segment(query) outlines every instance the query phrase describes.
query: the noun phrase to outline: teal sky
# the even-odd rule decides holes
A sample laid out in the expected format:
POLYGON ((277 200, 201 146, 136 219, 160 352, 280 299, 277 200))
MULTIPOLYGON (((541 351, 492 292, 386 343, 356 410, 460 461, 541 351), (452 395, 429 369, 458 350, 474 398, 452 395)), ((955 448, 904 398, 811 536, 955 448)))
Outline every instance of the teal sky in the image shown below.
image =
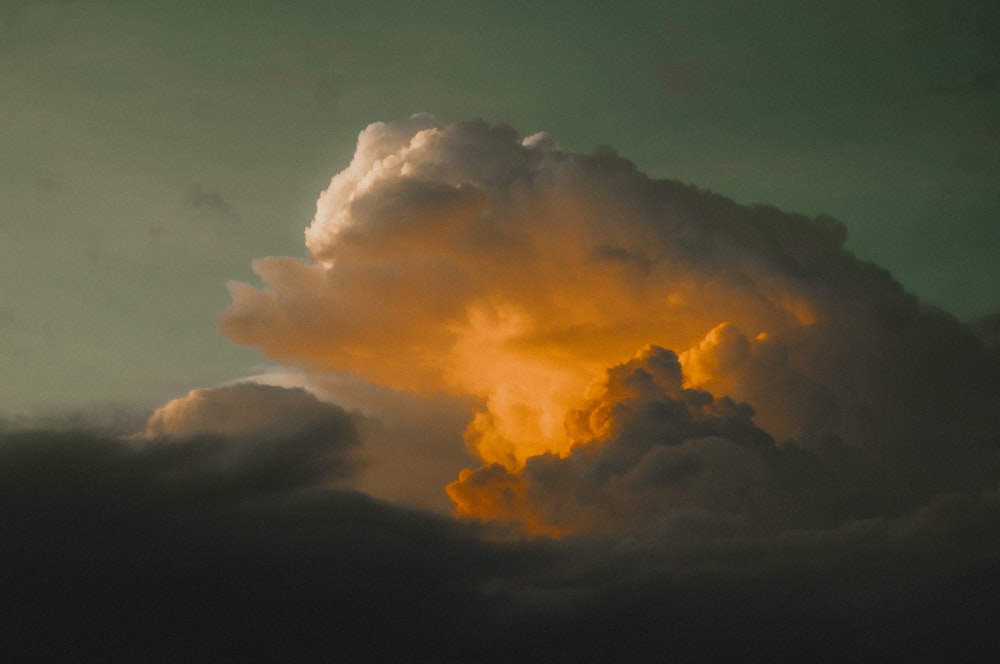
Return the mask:
POLYGON ((304 255, 302 232, 312 216, 317 195, 350 160, 357 134, 369 123, 427 111, 447 121, 477 118, 511 125, 524 134, 547 130, 570 150, 610 145, 651 176, 683 180, 747 203, 765 203, 808 214, 828 213, 848 225, 850 249, 888 269, 922 299, 967 320, 1000 311, 1000 6, 995 0, 852 2, 428 2, 171 2, 0 0, 0 414, 112 401, 151 406, 191 389, 258 371, 261 359, 218 335, 213 319, 228 302, 226 280, 251 280, 250 260, 267 255, 304 255))

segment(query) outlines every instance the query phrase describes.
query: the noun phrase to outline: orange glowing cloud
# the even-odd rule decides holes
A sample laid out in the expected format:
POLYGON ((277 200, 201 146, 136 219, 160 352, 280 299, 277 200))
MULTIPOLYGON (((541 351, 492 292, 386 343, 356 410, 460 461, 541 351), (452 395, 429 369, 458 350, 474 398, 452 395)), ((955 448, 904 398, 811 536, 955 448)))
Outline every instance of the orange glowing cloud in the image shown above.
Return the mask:
MULTIPOLYGON (((305 237, 311 260, 267 257, 253 263, 264 288, 231 283, 232 304, 218 319, 223 334, 274 359, 320 370, 345 371, 392 389, 428 393, 442 391, 477 399, 480 407, 465 431, 466 444, 486 466, 466 473, 447 489, 461 515, 520 521, 532 532, 548 534, 592 526, 598 511, 565 508, 558 518, 529 477, 590 452, 592 441, 618 439, 608 428, 621 421, 621 405, 612 399, 580 421, 580 399, 612 394, 616 381, 588 385, 648 344, 677 350, 677 380, 665 399, 691 407, 706 394, 710 410, 726 403, 749 403, 736 419, 770 450, 789 442, 807 448, 837 444, 878 448, 903 435, 889 419, 904 413, 931 413, 927 390, 890 391, 899 377, 954 384, 961 374, 978 371, 972 354, 947 361, 935 354, 917 372, 910 354, 957 333, 954 322, 925 311, 883 271, 861 262, 843 248, 845 229, 828 217, 809 218, 762 206, 746 206, 678 182, 650 179, 609 149, 585 155, 564 151, 546 134, 521 139, 512 129, 477 122, 442 126, 426 115, 403 122, 373 124, 360 134, 354 158, 321 195, 305 237)), ((705 443, 681 440, 655 463, 709 464, 738 484, 747 478, 729 467, 739 458, 769 454, 714 432, 705 443)), ((909 419, 903 429, 921 436, 932 436, 937 422, 929 415, 909 419)))
POLYGON ((462 515, 520 524, 531 534, 558 535, 574 532, 604 532, 646 526, 674 510, 731 508, 750 497, 760 506, 772 502, 771 459, 778 451, 770 437, 753 424, 751 407, 683 386, 682 368, 675 353, 650 345, 628 361, 610 368, 592 385, 587 398, 566 414, 566 430, 573 440, 569 455, 546 454, 530 458, 523 467, 512 471, 493 464, 462 473, 447 489, 462 515))
POLYGON ((602 152, 589 157, 566 153, 544 134, 521 141, 511 130, 474 123, 437 128, 429 117, 416 117, 405 123, 372 125, 360 135, 355 158, 320 197, 317 214, 305 235, 313 262, 274 257, 254 262, 266 289, 231 283, 233 304, 220 318, 222 332, 238 342, 258 346, 264 354, 282 361, 305 361, 321 368, 351 371, 366 379, 398 389, 449 391, 480 396, 485 408, 468 430, 468 442, 484 460, 515 468, 537 453, 569 451, 562 418, 596 374, 648 342, 685 348, 723 320, 736 320, 756 332, 800 327, 816 319, 795 284, 765 258, 726 242, 725 227, 745 223, 743 209, 719 197, 708 197, 718 229, 698 227, 707 194, 675 183, 650 181, 614 153, 602 152))

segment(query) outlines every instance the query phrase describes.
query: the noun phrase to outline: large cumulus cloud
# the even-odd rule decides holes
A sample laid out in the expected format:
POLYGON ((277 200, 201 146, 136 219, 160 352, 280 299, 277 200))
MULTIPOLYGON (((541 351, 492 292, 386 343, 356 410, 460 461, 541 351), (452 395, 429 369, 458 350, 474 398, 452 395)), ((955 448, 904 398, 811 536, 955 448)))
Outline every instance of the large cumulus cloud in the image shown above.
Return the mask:
MULTIPOLYGON (((276 359, 343 371, 398 389, 445 390, 478 397, 482 405, 466 430, 466 441, 486 465, 481 472, 465 471, 459 484, 471 482, 541 529, 534 497, 516 477, 621 446, 583 435, 571 425, 589 384, 649 343, 679 356, 682 391, 665 393, 659 404, 673 403, 700 389, 711 404, 732 403, 734 415, 768 442, 767 460, 740 441, 696 431, 643 463, 668 464, 667 456, 688 455, 686 463, 715 468, 740 464, 720 460, 738 450, 759 466, 761 489, 791 457, 845 488, 839 497, 858 507, 851 514, 905 509, 959 486, 982 488, 996 485, 1000 369, 973 333, 946 314, 923 306, 885 271, 857 259, 844 248, 845 228, 828 217, 809 218, 765 206, 746 206, 674 181, 650 179, 608 148, 584 155, 564 151, 544 133, 522 139, 512 129, 477 123, 441 125, 425 115, 404 122, 372 125, 360 135, 354 160, 322 194, 305 239, 312 259, 268 258, 254 263, 265 288, 232 283, 233 305, 219 318, 223 333, 276 359)), ((679 425, 673 405, 641 419, 650 431, 679 425)), ((624 404, 611 391, 606 409, 625 423, 624 404)), ((464 514, 490 501, 459 503, 464 514)))
MULTIPOLYGON (((224 333, 279 360, 305 360, 319 367, 353 371, 370 380, 405 389, 445 389, 479 395, 486 400, 486 410, 469 432, 483 458, 514 466, 537 452, 567 449, 561 418, 593 377, 649 342, 684 350, 721 321, 733 321, 752 332, 796 334, 823 314, 799 272, 832 262, 854 263, 840 248, 844 230, 833 221, 796 218, 767 209, 745 209, 725 199, 674 182, 650 180, 608 149, 589 156, 566 153, 544 134, 521 140, 512 130, 473 123, 436 128, 430 118, 418 117, 406 123, 374 125, 361 134, 355 159, 320 198, 316 217, 306 232, 312 262, 273 257, 254 263, 266 286, 264 291, 233 283, 233 305, 219 320, 224 333)), ((897 286, 880 282, 878 273, 869 280, 890 291, 897 286)))

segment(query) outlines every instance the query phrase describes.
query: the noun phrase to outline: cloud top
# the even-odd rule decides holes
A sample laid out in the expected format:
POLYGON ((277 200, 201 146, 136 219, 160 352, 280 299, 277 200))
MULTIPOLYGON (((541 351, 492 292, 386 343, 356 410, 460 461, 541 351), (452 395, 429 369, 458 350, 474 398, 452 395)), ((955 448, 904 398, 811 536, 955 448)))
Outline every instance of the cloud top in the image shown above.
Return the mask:
POLYGON ((186 449, 220 467, 220 471, 235 469, 261 484, 277 488, 327 483, 352 477, 359 468, 358 446, 360 441, 354 422, 342 408, 320 400, 302 388, 289 388, 251 383, 240 383, 217 388, 194 390, 184 397, 174 399, 158 409, 149 417, 144 434, 132 438, 157 449, 186 449))

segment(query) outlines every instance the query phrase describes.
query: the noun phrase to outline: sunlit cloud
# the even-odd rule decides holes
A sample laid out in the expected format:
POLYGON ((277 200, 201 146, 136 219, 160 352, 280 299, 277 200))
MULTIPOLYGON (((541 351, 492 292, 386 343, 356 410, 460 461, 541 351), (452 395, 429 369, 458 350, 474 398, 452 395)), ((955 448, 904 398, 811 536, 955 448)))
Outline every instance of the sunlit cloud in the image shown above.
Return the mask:
POLYGON ((1000 374, 995 321, 984 319, 975 331, 916 301, 885 271, 844 250, 845 231, 837 221, 742 205, 680 183, 649 178, 607 148, 586 156, 561 149, 552 137, 478 123, 445 125, 420 115, 403 122, 372 125, 360 135, 354 159, 322 195, 305 238, 310 257, 258 259, 262 287, 230 283, 233 302, 218 321, 223 333, 281 364, 228 385, 197 389, 161 405, 137 428, 130 414, 0 423, 0 586, 0 652, 47 661, 77 659, 158 661, 239 659, 385 661, 587 661, 597 654, 637 661, 843 661, 864 653, 877 662, 947 652, 959 660, 986 661, 995 648, 1000 549, 1000 374))
MULTIPOLYGON (((854 463, 892 466, 899 477, 872 491, 907 504, 953 484, 947 478, 986 458, 984 432, 995 431, 996 366, 985 361, 970 332, 942 313, 924 308, 885 272, 844 250, 845 228, 829 217, 809 218, 765 206, 746 206, 678 182, 650 179, 613 151, 602 148, 589 155, 567 152, 545 133, 521 139, 513 130, 478 122, 443 126, 427 115, 401 122, 374 124, 361 133, 352 163, 323 191, 305 238, 311 259, 267 258, 253 263, 265 287, 230 283, 233 302, 218 321, 224 334, 274 359, 322 370, 345 371, 399 391, 445 392, 477 398, 481 406, 465 430, 466 443, 487 466, 466 472, 448 490, 463 515, 527 520, 529 529, 591 528, 596 518, 542 519, 530 478, 539 467, 593 454, 612 435, 596 431, 583 437, 569 424, 601 376, 651 343, 679 358, 684 389, 707 395, 710 403, 731 403, 773 453, 790 444, 819 460, 845 453, 854 463), (951 469, 934 475, 925 469, 931 458, 951 469), (925 489, 913 492, 900 488, 919 479, 925 489), (953 456, 954 440, 961 440, 962 455, 953 456)), ((732 449, 748 455, 738 440, 702 447, 686 439, 668 442, 653 437, 645 443, 688 449, 700 465, 732 449)))

